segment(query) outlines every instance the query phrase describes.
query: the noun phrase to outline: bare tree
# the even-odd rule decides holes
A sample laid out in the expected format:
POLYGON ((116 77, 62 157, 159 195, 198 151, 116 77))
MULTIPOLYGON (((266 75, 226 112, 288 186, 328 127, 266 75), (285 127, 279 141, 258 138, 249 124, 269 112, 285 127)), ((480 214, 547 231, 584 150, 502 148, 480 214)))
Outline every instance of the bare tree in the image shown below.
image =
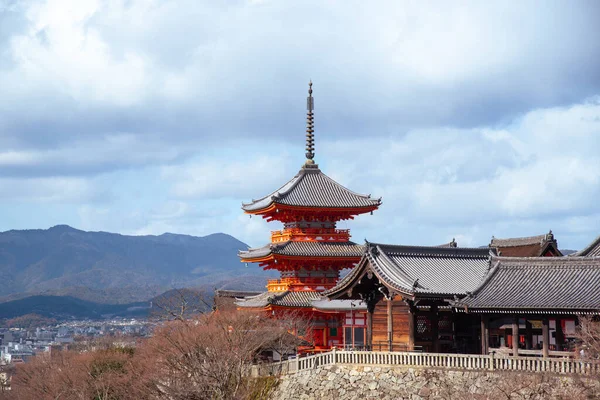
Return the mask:
POLYGON ((600 321, 596 318, 589 316, 579 316, 579 325, 576 334, 578 340, 580 344, 580 348, 583 349, 583 353, 580 354, 587 358, 595 360, 600 360, 600 321))
POLYGON ((191 319, 180 319, 172 321, 156 331, 154 336, 143 346, 144 357, 155 360, 156 373, 153 378, 158 392, 166 397, 174 399, 189 399, 202 398, 229 399, 238 398, 249 391, 248 366, 254 361, 261 350, 277 348, 282 351, 291 344, 289 326, 295 324, 289 319, 272 319, 260 313, 239 312, 217 312, 201 315, 191 319))

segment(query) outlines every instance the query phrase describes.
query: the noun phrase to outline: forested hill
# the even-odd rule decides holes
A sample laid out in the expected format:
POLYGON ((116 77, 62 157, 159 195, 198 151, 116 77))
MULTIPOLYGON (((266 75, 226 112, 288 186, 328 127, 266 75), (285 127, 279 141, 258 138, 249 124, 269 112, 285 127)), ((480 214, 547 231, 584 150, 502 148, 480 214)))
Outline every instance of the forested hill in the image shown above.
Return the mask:
POLYGON ((89 300, 118 303, 145 300, 173 287, 218 287, 225 286, 248 290, 264 288, 267 275, 257 266, 246 267, 237 257, 238 250, 247 248, 246 244, 227 234, 219 233, 201 237, 166 233, 158 236, 131 236, 102 232, 86 232, 64 225, 59 225, 46 230, 12 230, 0 234, 0 293, 5 299, 23 297, 24 293, 70 295, 89 300))

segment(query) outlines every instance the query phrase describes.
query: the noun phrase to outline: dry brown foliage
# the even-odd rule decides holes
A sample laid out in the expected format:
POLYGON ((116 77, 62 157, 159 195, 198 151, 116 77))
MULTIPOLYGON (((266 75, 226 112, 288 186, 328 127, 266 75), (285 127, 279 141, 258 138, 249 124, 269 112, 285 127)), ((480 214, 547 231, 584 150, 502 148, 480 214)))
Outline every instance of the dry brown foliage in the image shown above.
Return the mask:
POLYGON ((152 337, 139 343, 135 348, 114 346, 105 340, 73 351, 62 351, 38 357, 28 363, 19 366, 13 380, 11 397, 24 400, 73 399, 115 400, 120 399, 240 399, 262 398, 277 385, 271 378, 255 380, 248 378, 249 364, 257 360, 258 354, 265 349, 288 350, 298 339, 289 333, 294 329, 305 328, 306 322, 292 314, 282 319, 274 319, 254 313, 236 312, 214 312, 188 319, 180 318, 169 321, 155 331, 152 337))
POLYGON ((600 321, 596 318, 589 316, 579 316, 579 324, 576 335, 578 340, 580 343, 580 347, 584 349, 585 358, 600 360, 600 321))

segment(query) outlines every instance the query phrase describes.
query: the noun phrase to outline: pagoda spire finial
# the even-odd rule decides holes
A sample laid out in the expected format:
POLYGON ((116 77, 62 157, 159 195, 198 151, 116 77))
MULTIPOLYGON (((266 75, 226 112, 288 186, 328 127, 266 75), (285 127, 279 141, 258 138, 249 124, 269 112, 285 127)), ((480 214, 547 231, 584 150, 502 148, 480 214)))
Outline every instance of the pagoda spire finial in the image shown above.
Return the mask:
POLYGON ((314 117, 313 113, 314 107, 314 99, 312 96, 312 81, 309 81, 309 89, 308 91, 309 95, 307 98, 307 113, 306 146, 306 165, 310 165, 314 164, 314 154, 315 156, 314 147, 314 117))

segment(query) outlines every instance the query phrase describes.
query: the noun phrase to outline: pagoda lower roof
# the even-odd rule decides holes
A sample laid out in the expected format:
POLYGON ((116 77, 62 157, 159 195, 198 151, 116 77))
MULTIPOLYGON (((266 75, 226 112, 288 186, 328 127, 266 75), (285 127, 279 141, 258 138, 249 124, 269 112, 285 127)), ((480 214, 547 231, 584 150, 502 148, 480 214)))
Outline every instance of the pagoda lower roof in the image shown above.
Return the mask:
POLYGON ((381 199, 375 199, 368 195, 364 195, 353 192, 336 182, 320 171, 316 165, 305 165, 293 178, 277 190, 257 200, 242 205, 242 209, 249 213, 259 213, 275 205, 281 205, 295 207, 304 207, 328 209, 365 209, 361 212, 368 212, 378 207, 381 203, 381 199))
POLYGON ((309 241, 289 241, 281 243, 271 243, 265 246, 258 248, 251 248, 246 251, 240 251, 238 254, 242 260, 263 259, 272 255, 277 255, 293 257, 327 257, 344 258, 346 257, 359 258, 364 254, 364 246, 351 242, 331 242, 309 241))
POLYGON ((268 291, 255 296, 248 297, 235 303, 240 307, 247 308, 263 308, 269 306, 290 307, 297 308, 299 307, 312 308, 312 301, 319 300, 321 296, 320 292, 312 291, 288 291, 274 292, 268 291))
POLYGON ((237 301, 236 305, 243 308, 264 308, 270 306, 301 308, 311 308, 315 310, 327 312, 328 311, 366 311, 366 303, 360 300, 330 300, 322 297, 322 292, 312 291, 285 291, 273 292, 269 291, 254 296, 250 296, 237 301))

